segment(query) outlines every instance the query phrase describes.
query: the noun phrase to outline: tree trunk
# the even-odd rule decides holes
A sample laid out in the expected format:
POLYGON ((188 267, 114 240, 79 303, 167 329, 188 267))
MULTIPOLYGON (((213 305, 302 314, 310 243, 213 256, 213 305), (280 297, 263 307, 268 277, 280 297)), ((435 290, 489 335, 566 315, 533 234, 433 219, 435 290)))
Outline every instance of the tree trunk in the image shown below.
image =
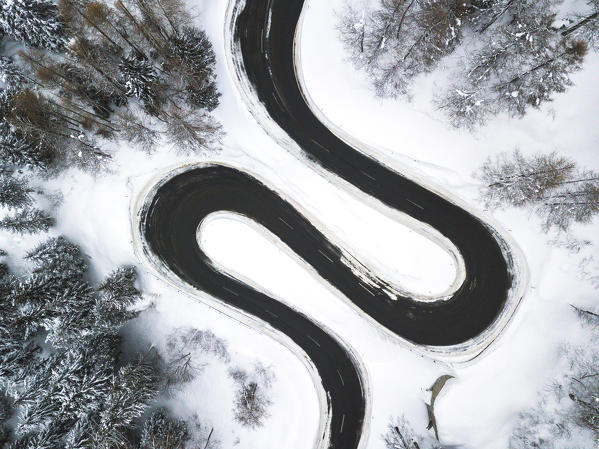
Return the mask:
POLYGON ((588 16, 571 27, 565 30, 560 34, 565 37, 582 27, 599 16, 599 12, 596 12, 588 16))

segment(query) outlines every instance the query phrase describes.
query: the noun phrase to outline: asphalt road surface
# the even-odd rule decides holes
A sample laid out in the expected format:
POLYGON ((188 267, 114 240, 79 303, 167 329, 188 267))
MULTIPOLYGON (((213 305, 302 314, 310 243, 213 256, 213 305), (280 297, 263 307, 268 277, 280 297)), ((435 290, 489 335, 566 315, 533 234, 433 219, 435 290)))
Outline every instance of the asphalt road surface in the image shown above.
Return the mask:
POLYGON ((222 166, 199 167, 175 176, 161 185, 142 213, 141 232, 151 251, 181 279, 223 301, 265 321, 294 340, 312 359, 322 379, 332 412, 330 448, 347 449, 358 447, 364 416, 365 405, 364 390, 353 359, 340 343, 307 317, 216 269, 197 244, 196 233, 201 220, 212 212, 225 211, 240 213, 265 226, 357 306, 393 333, 416 344, 447 346, 465 342, 488 328, 502 311, 512 282, 507 263, 493 234, 477 217, 347 145, 320 123, 307 106, 300 91, 294 70, 293 43, 295 30, 304 0, 248 0, 235 25, 235 40, 241 49, 246 73, 271 117, 303 150, 309 159, 387 205, 432 226, 455 244, 465 262, 466 279, 449 300, 429 303, 416 302, 404 296, 393 300, 382 289, 365 284, 341 261, 341 250, 332 244, 304 217, 274 191, 244 172, 222 166), (266 33, 270 14, 270 32, 266 33))

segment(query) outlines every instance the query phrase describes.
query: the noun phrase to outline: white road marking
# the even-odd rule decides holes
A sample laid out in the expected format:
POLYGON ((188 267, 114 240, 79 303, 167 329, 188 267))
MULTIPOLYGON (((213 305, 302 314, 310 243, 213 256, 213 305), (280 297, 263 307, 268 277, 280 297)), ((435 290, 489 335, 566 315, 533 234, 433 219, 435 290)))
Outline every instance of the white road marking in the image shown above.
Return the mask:
POLYGON ((376 178, 373 177, 364 171, 362 170, 360 170, 364 175, 373 180, 376 181, 376 178))
POLYGON ((344 433, 343 432, 344 422, 345 418, 345 414, 343 414, 342 419, 341 427, 340 430, 340 434, 344 433))
POLYGON ((327 152, 330 152, 328 148, 325 147, 318 142, 312 139, 310 140, 316 145, 322 149, 327 152))
POLYGON ((375 293, 372 292, 364 283, 360 282, 359 281, 359 285, 365 290, 373 296, 376 296, 375 293))
POLYGON ((407 201, 414 205, 422 210, 424 210, 424 208, 418 204, 406 198, 406 202, 407 201))
POLYGON ((235 296, 239 296, 239 294, 237 292, 233 291, 228 288, 224 286, 223 285, 223 289, 235 295, 235 296))
POLYGON ((333 263, 335 262, 331 259, 324 253, 319 249, 318 248, 318 252, 324 257, 332 263, 333 263))
POLYGON ((342 385, 343 387, 344 385, 344 381, 341 374, 339 370, 337 368, 337 372, 340 378, 342 385))
POLYGON ((266 309, 265 308, 265 312, 277 318, 278 318, 280 317, 276 314, 266 309))
POLYGON ((283 218, 279 217, 278 217, 280 221, 281 221, 288 227, 292 230, 294 229, 291 225, 286 222, 283 218))
POLYGON ((306 336, 313 342, 313 343, 319 347, 321 347, 321 345, 309 335, 306 336))

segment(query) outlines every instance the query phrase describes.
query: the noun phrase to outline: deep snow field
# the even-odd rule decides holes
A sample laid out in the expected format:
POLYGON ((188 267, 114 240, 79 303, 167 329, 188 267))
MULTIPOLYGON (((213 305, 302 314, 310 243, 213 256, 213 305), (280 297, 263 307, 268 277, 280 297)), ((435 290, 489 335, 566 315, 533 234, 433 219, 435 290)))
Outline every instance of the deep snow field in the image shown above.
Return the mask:
MULTIPOLYGON (((221 104, 215 114, 227 133, 221 151, 190 158, 178 156, 166 146, 151 156, 125 147, 118 150, 111 174, 95 177, 72 170, 45 184, 48 189, 62 194, 63 200, 58 207, 56 232, 64 234, 84 248, 100 278, 120 263, 138 264, 144 290, 157 306, 137 321, 159 348, 172 328, 187 326, 210 330, 227 341, 234 364, 250 369, 257 361, 272 368, 276 376, 271 391, 273 403, 264 426, 255 430, 242 429, 233 419, 233 382, 226 374, 230 366, 206 356, 206 367, 195 382, 173 399, 181 413, 196 413, 213 426, 223 448, 256 449, 298 449, 311 447, 318 428, 318 399, 309 374, 293 353, 272 339, 196 301, 163 282, 139 264, 132 242, 131 207, 146 182, 182 162, 221 161, 255 173, 269 185, 301 205, 336 237, 342 245, 378 272, 379 276, 417 294, 436 295, 450 287, 456 275, 456 265, 450 253, 363 201, 357 195, 327 181, 297 156, 279 147, 254 120, 237 92, 226 62, 224 33, 227 1, 188 0, 200 26, 207 30, 217 52, 221 104)), ((417 432, 426 432, 425 391, 441 373, 454 375, 437 401, 436 414, 442 443, 478 449, 505 449, 518 410, 535 405, 538 391, 551 379, 558 361, 557 347, 564 341, 582 341, 586 338, 568 304, 593 304, 597 293, 590 281, 581 278, 580 262, 598 253, 589 248, 576 255, 547 243, 553 236, 541 233, 539 220, 527 210, 512 210, 482 212, 505 229, 523 250, 530 273, 529 290, 502 336, 480 357, 468 364, 451 364, 433 360, 411 350, 356 313, 339 293, 333 290, 265 230, 229 214, 218 214, 201 226, 200 243, 217 263, 327 326, 357 351, 367 369, 372 395, 372 412, 366 448, 383 449, 382 437, 390 417, 405 414, 417 432)), ((335 31, 336 15, 343 0, 308 0, 301 35, 301 56, 305 87, 326 118, 356 138, 373 146, 384 162, 401 172, 404 166, 482 210, 478 194, 479 185, 472 174, 488 156, 518 148, 524 153, 559 151, 588 169, 599 169, 597 147, 599 128, 592 122, 599 114, 599 92, 596 81, 599 70, 599 56, 590 53, 582 71, 574 75, 575 86, 538 111, 530 111, 524 119, 516 120, 501 116, 474 134, 452 129, 431 103, 433 85, 445 75, 438 73, 416 80, 413 102, 374 99, 366 79, 349 64, 335 31)), ((0 247, 19 253, 35 244, 32 238, 0 233, 0 247)), ((574 235, 599 245, 597 221, 591 225, 574 227, 574 235)), ((586 267, 599 273, 599 263, 590 259, 586 267)))

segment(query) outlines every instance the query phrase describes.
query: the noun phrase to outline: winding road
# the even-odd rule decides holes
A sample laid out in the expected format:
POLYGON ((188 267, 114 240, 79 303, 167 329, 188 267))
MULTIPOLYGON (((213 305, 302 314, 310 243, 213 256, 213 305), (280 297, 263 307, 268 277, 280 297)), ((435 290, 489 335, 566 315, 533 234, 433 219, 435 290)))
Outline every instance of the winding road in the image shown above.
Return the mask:
POLYGON ((198 166, 173 175, 156 186, 140 213, 140 232, 146 249, 182 280, 232 306, 257 317, 291 338, 310 358, 316 367, 327 395, 331 415, 329 447, 343 449, 358 448, 365 416, 365 388, 354 358, 344 345, 308 317, 217 269, 197 243, 198 228, 204 218, 213 212, 229 211, 241 214, 261 224, 277 236, 293 251, 316 270, 321 277, 341 292, 360 309, 394 334, 417 345, 444 346, 458 345, 476 337, 490 327, 501 314, 513 282, 510 267, 496 233, 478 218, 449 201, 385 166, 341 140, 316 118, 302 95, 294 64, 294 46, 295 30, 302 11, 303 0, 248 0, 234 16, 234 44, 239 48, 245 74, 258 98, 274 121, 296 142, 311 161, 384 204, 431 226, 452 242, 465 261, 466 279, 450 298, 442 301, 419 302, 396 293, 389 295, 390 286, 383 283, 365 283, 344 260, 343 250, 333 244, 297 210, 266 185, 248 174, 234 168, 221 165, 198 166))

